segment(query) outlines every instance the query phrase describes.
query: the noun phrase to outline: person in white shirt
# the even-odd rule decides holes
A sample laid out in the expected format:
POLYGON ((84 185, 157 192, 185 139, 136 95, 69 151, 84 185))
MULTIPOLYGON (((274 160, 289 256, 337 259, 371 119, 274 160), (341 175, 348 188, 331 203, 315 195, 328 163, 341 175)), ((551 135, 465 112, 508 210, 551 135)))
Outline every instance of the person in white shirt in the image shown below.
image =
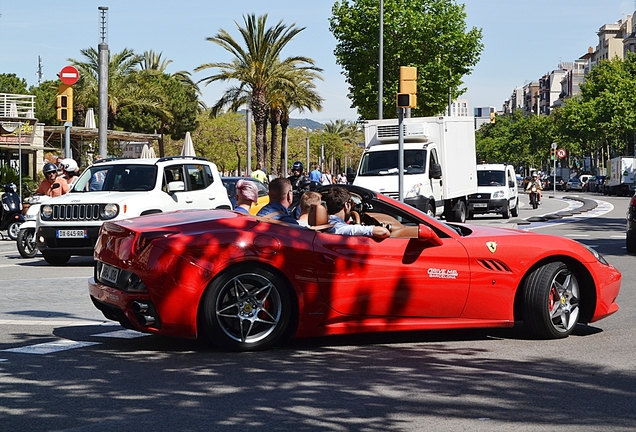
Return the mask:
POLYGON ((351 199, 351 194, 343 187, 336 186, 330 189, 326 197, 326 203, 329 216, 329 223, 335 224, 327 232, 344 235, 355 235, 370 236, 384 238, 390 236, 390 231, 386 228, 382 226, 375 226, 371 225, 367 226, 358 224, 348 224, 344 222, 350 219, 353 203, 351 199))

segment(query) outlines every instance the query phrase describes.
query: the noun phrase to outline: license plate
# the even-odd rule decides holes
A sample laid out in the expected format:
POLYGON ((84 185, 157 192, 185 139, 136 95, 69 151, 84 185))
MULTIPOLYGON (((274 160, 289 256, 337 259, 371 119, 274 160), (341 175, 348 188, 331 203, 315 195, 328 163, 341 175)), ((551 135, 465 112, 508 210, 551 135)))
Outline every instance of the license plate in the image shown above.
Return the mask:
POLYGON ((57 238, 86 238, 88 237, 87 232, 87 230, 57 230, 56 234, 57 238))
POLYGON ((486 208, 487 206, 487 204, 485 203, 477 203, 473 204, 473 207, 476 208, 486 208))
POLYGON ((117 281, 119 273, 119 269, 115 267, 105 264, 103 264, 101 269, 100 278, 105 281, 115 284, 117 283, 117 281))

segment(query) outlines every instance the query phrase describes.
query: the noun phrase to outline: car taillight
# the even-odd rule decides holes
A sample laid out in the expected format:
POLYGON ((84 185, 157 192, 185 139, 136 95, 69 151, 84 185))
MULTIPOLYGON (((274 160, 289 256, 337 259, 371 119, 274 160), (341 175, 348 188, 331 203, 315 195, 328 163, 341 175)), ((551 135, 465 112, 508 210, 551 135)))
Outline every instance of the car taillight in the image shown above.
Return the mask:
POLYGON ((629 205, 632 206, 636 206, 636 193, 631 199, 629 205))

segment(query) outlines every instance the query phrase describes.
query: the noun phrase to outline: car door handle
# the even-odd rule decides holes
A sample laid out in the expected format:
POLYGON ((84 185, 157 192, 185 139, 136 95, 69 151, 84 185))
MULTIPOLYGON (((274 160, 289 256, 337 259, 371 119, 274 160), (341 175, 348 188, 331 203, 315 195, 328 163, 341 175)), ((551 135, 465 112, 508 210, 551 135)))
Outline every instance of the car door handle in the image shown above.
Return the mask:
POLYGON ((190 197, 187 197, 183 200, 187 203, 192 203, 193 201, 194 200, 190 197))
POLYGON ((335 259, 334 259, 330 256, 324 255, 324 253, 321 257, 323 262, 329 264, 335 264, 335 259))

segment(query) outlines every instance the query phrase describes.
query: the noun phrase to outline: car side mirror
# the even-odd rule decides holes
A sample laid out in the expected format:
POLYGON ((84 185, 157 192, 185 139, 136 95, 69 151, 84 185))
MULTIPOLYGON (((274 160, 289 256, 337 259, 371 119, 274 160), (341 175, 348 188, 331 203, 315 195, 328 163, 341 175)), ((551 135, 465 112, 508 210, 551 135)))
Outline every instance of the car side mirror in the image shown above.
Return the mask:
POLYGON ((432 228, 424 224, 419 224, 418 229, 418 239, 422 241, 427 241, 436 246, 440 246, 443 244, 442 241, 432 228))
POLYGON ((515 182, 513 180, 509 180, 509 182, 508 183, 510 188, 516 187, 515 186, 515 182))
POLYGON ((172 193, 185 190, 185 185, 183 181, 173 181, 168 184, 168 193, 172 193))
POLYGON ((430 164, 429 173, 429 178, 435 179, 439 179, 442 177, 442 173, 441 164, 432 163, 430 164))

